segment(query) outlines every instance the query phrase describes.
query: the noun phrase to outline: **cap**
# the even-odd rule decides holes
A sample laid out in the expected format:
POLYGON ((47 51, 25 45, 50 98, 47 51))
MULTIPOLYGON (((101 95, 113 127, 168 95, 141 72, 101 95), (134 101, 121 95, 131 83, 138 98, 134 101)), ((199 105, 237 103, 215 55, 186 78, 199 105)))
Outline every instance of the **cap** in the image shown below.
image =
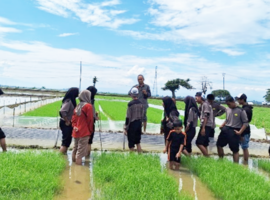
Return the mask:
POLYGON ((135 87, 131 89, 130 94, 132 96, 136 96, 134 97, 138 96, 139 92, 137 88, 135 87))
POLYGON ((225 100, 226 104, 228 102, 234 102, 234 98, 231 96, 227 96, 225 100))
POLYGON ((244 93, 240 93, 239 95, 235 97, 236 100, 241 99, 242 100, 246 100, 247 98, 247 97, 244 93))
POLYGON ((179 118, 178 120, 173 121, 173 127, 182 127, 182 122, 179 118))
POLYGON ((215 96, 212 94, 208 94, 207 97, 208 100, 215 100, 215 96))
POLYGON ((194 95, 197 96, 201 97, 202 96, 202 92, 198 92, 194 95))

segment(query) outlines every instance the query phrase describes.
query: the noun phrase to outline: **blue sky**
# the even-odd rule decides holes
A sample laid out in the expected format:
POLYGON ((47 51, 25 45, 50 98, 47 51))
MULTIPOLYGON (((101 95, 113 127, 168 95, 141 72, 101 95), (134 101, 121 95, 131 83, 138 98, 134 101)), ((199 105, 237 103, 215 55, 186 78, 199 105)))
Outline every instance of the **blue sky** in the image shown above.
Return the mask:
POLYGON ((176 94, 180 96, 193 95, 200 87, 200 81, 204 75, 212 82, 213 89, 222 89, 222 73, 226 73, 226 87, 234 96, 240 93, 246 93, 250 100, 262 100, 270 83, 269 77, 270 71, 270 54, 269 50, 270 30, 270 2, 263 0, 163 0, 109 0, 105 1, 67 0, 0 0, 0 84, 17 86, 59 88, 66 88, 79 85, 79 64, 82 60, 83 66, 82 88, 92 84, 92 77, 97 76, 99 80, 97 86, 99 91, 125 93, 136 81, 136 76, 141 73, 145 75, 146 82, 153 88, 155 66, 158 66, 158 86, 160 95, 172 95, 169 91, 164 91, 160 89, 167 80, 177 78, 191 78, 191 84, 197 89, 190 91, 181 88, 176 94))

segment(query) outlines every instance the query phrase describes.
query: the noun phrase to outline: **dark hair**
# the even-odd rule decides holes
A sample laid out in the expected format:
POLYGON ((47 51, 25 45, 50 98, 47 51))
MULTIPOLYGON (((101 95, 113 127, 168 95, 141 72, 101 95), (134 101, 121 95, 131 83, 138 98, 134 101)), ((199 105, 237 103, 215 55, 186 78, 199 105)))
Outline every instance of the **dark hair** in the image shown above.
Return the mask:
POLYGON ((180 120, 177 120, 173 121, 173 127, 182 127, 182 121, 180 120))
POLYGON ((139 78, 139 76, 143 76, 142 77, 144 80, 144 76, 141 74, 140 74, 136 77, 139 78))
POLYGON ((227 96, 225 100, 226 103, 231 102, 235 102, 234 98, 231 96, 227 96))
POLYGON ((212 94, 208 94, 207 97, 208 100, 215 100, 215 96, 212 94))

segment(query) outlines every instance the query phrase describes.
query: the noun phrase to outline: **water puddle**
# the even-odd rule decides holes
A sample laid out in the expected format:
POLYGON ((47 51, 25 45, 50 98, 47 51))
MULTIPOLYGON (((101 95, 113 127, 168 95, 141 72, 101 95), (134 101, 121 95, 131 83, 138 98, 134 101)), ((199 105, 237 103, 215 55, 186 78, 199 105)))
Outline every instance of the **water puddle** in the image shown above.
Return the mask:
POLYGON ((67 158, 69 163, 64 172, 62 175, 62 178, 64 186, 63 190, 60 195, 59 195, 54 199, 57 200, 87 200, 91 199, 90 172, 90 163, 89 159, 84 160, 84 165, 80 166, 79 166, 72 162, 71 157, 71 152, 68 152, 67 158))

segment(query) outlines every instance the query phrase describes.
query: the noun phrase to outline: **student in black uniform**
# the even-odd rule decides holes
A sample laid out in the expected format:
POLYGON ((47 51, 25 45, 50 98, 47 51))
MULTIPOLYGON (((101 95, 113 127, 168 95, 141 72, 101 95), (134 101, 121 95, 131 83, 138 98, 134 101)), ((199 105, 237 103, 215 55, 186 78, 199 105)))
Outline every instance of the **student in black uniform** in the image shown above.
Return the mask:
POLYGON ((79 92, 79 88, 77 88, 73 87, 75 88, 70 88, 65 95, 62 101, 62 105, 60 111, 60 117, 61 115, 60 124, 60 128, 62 132, 62 142, 60 150, 61 153, 66 154, 69 147, 72 141, 72 132, 73 130, 71 122, 73 114, 74 109, 75 109, 77 104, 76 101, 77 96, 78 98, 79 92))
MULTIPOLYGON (((4 152, 6 152, 7 151, 6 146, 6 142, 5 138, 6 138, 5 134, 1 128, 0 129, 0 144, 3 151, 4 152)), ((4 93, 0 88, 0 95, 3 95, 4 93)))
POLYGON ((190 155, 192 152, 192 141, 196 134, 196 128, 198 124, 198 118, 200 115, 200 111, 199 113, 198 107, 194 98, 190 96, 188 96, 184 99, 185 105, 185 113, 184 122, 185 130, 187 137, 186 145, 185 148, 190 155))
POLYGON ((179 119, 173 122, 174 129, 169 133, 169 134, 167 138, 166 146, 163 152, 166 153, 167 151, 168 155, 168 160, 170 163, 170 169, 173 170, 179 170, 180 166, 181 159, 181 155, 184 147, 186 143, 186 135, 183 131, 182 133, 182 121, 180 121, 179 119))
POLYGON ((179 118, 179 113, 176 107, 175 103, 171 97, 170 97, 167 96, 162 99, 163 103, 164 111, 164 117, 162 121, 161 126, 162 132, 164 133, 164 137, 165 145, 169 133, 173 128, 173 121, 178 120, 179 118))
POLYGON ((230 149, 233 153, 233 159, 235 163, 239 163, 239 149, 240 137, 245 130, 248 126, 249 125, 248 120, 246 113, 246 112, 236 105, 236 103, 233 97, 229 96, 226 99, 226 105, 227 103, 228 107, 226 110, 226 119, 222 125, 220 126, 221 132, 218 138, 217 144, 217 148, 220 159, 224 157, 224 153, 223 148, 224 147, 228 144, 230 149))
MULTIPOLYGON (((243 150, 243 155, 245 163, 246 162, 248 162, 249 154, 249 150, 248 152, 250 138, 251 132, 250 125, 249 125, 242 134, 240 144, 243 150)), ((242 109, 245 110, 246 113, 248 118, 248 122, 250 123, 252 119, 253 113, 253 107, 247 103, 247 96, 244 94, 239 94, 236 98, 236 99, 241 106, 242 104, 242 109)))
POLYGON ((124 134, 127 135, 128 140, 128 144, 130 151, 134 151, 135 145, 137 146, 137 150, 140 154, 142 150, 140 144, 142 132, 141 126, 142 128, 142 123, 144 115, 144 106, 138 98, 139 93, 138 89, 134 87, 134 88, 131 89, 130 94, 133 100, 128 103, 128 107, 126 116, 126 120, 124 128, 124 134))
POLYGON ((96 112, 94 104, 95 100, 95 96, 97 92, 97 90, 94 86, 90 86, 86 89, 91 92, 91 102, 93 110, 94 121, 93 126, 93 132, 90 136, 90 138, 88 144, 88 151, 87 156, 90 156, 91 154, 91 146, 93 142, 94 135, 95 129, 95 124, 96 120, 99 120, 98 113, 96 112))

